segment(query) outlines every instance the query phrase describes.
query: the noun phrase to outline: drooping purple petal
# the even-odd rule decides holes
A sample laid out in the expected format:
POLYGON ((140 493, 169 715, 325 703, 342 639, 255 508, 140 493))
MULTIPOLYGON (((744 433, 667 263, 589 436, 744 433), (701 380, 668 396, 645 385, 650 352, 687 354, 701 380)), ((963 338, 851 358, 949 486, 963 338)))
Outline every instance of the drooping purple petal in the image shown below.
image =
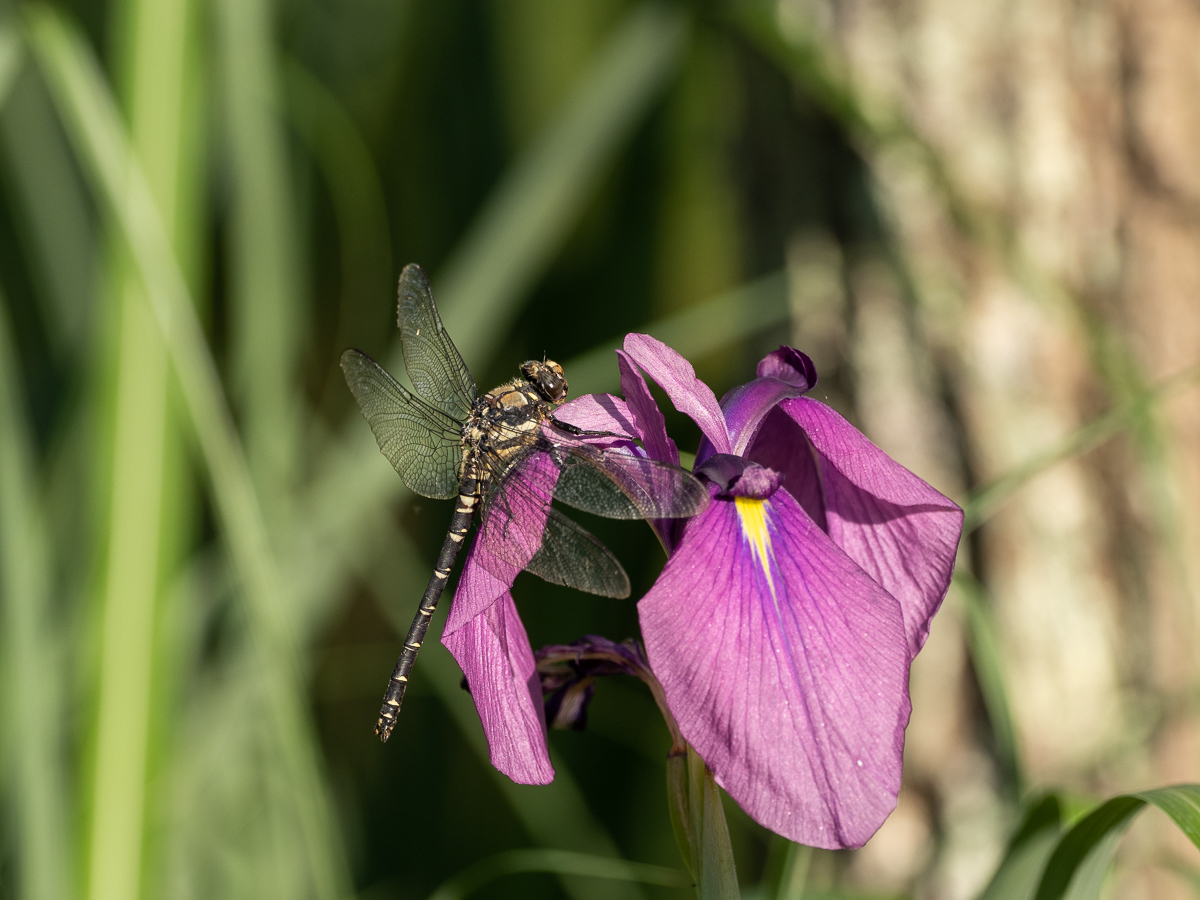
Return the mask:
POLYGON ((559 471, 547 454, 538 453, 523 462, 518 469, 509 475, 501 499, 488 504, 482 512, 482 520, 474 537, 456 589, 452 607, 445 628, 445 634, 451 634, 485 611, 510 589, 516 577, 529 563, 540 547, 548 513, 559 471))
MULTIPOLYGON (((779 408, 801 427, 816 453, 828 532, 833 541, 901 603, 910 656, 915 656, 928 636, 930 620, 939 607, 948 589, 963 522, 963 513, 956 504, 888 456, 831 408, 808 398, 784 400, 779 408)), ((757 458, 753 447, 749 456, 757 458)), ((765 458, 763 465, 774 465, 765 458)))
POLYGON ((665 420, 635 363, 623 350, 616 350, 622 392, 625 396, 630 414, 635 424, 636 432, 650 458, 678 465, 680 460, 677 446, 667 434, 665 420))
POLYGON ((492 765, 515 782, 523 784, 548 784, 553 780, 554 770, 549 759, 540 679, 529 642, 510 593, 506 591, 482 613, 473 617, 453 633, 443 633, 442 642, 455 658, 465 676, 487 738, 492 765))
POLYGON ((676 409, 693 419, 717 452, 731 452, 724 416, 712 390, 697 378, 694 369, 689 362, 667 345, 648 335, 634 333, 626 336, 623 345, 628 356, 665 391, 676 409))
POLYGON ((649 661, 683 733, 733 798, 761 824, 797 842, 825 848, 859 846, 871 836, 894 807, 900 784, 903 734, 910 708, 907 692, 908 656, 900 605, 841 551, 783 489, 764 503, 766 534, 756 555, 737 506, 755 501, 714 500, 691 524, 655 585, 638 606, 649 661))

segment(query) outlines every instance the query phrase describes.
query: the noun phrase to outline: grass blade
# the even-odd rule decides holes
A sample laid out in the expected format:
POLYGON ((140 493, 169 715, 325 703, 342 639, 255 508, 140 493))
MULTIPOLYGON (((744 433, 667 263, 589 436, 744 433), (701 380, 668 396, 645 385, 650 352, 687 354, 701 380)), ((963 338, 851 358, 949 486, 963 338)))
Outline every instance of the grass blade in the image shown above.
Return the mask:
POLYGON ((29 39, 49 77, 55 99, 96 190, 130 248, 169 351, 208 472, 221 525, 245 603, 250 635, 256 650, 281 765, 290 779, 304 851, 318 897, 343 897, 349 880, 339 838, 333 828, 332 809, 321 778, 314 735, 295 688, 301 682, 293 635, 273 555, 249 470, 210 354, 145 178, 126 146, 117 115, 95 63, 78 35, 50 8, 36 7, 28 9, 29 39))
POLYGON ((1020 797, 1023 788, 1024 777, 1011 709, 1008 699, 999 640, 984 587, 968 572, 960 569, 955 571, 953 581, 966 613, 967 643, 971 661, 978 681, 1002 766, 1008 778, 1013 796, 1020 797))
POLYGON ((39 479, 16 364, 17 356, 4 305, 0 301, 0 615, 6 700, 1 707, 7 715, 5 731, 11 740, 12 786, 16 808, 17 876, 18 896, 32 900, 62 900, 74 894, 69 888, 74 855, 70 847, 60 729, 63 713, 61 689, 57 675, 61 668, 52 657, 50 625, 50 550, 36 490, 39 479))
POLYGON ((119 900, 140 895, 153 653, 162 504, 164 435, 166 425, 167 359, 160 332, 126 261, 118 294, 120 330, 111 363, 117 370, 108 532, 109 543, 103 594, 99 668, 97 678, 98 703, 92 784, 89 861, 87 895, 98 900, 119 900))
POLYGON ((302 283, 298 273, 299 251, 291 199, 291 170, 282 131, 283 117, 271 23, 273 4, 267 0, 221 0, 213 5, 231 178, 234 187, 228 245, 231 273, 233 383, 242 413, 249 466, 269 516, 274 517, 293 482, 299 437, 297 382, 299 344, 303 331, 302 283))
POLYGON ((1137 423, 1150 406, 1163 402, 1200 383, 1200 366, 1196 364, 1141 391, 1109 412, 1078 429, 1055 446, 1035 455, 1025 462, 972 492, 965 505, 964 535, 978 527, 1022 486, 1055 464, 1094 449, 1117 434, 1137 423))
POLYGON ((690 876, 681 871, 659 866, 566 851, 545 849, 517 850, 500 853, 471 865, 446 882, 430 895, 429 900, 461 900, 485 885, 506 875, 536 872, 634 882, 671 887, 685 887, 691 884, 690 876))
POLYGON ((1004 857, 988 885, 978 900, 1031 900, 1047 861, 1061 835, 1062 829, 1060 799, 1054 795, 1047 795, 1036 800, 1028 807, 1007 848, 1004 857))
POLYGON ((0 119, 0 141, 6 160, 0 171, 12 196, 22 251, 30 261, 29 268, 42 314, 46 318, 52 351, 69 365, 84 356, 91 325, 92 301, 96 293, 96 239, 93 213, 66 143, 36 68, 29 66, 16 71, 0 119))
MULTIPOLYGON (((179 456, 182 448, 168 438, 167 350, 133 263, 122 249, 115 254, 114 275, 119 334, 108 355, 115 373, 114 442, 109 478, 109 540, 106 580, 103 588, 96 733, 92 763, 87 896, 101 900, 140 896, 151 784, 148 759, 152 727, 152 686, 160 675, 154 671, 163 538, 180 527, 178 520, 165 518, 168 455, 179 456)), ((132 143, 143 163, 167 230, 175 224, 183 130, 184 58, 189 9, 187 0, 144 3, 132 0, 122 9, 125 23, 126 102, 132 143)))

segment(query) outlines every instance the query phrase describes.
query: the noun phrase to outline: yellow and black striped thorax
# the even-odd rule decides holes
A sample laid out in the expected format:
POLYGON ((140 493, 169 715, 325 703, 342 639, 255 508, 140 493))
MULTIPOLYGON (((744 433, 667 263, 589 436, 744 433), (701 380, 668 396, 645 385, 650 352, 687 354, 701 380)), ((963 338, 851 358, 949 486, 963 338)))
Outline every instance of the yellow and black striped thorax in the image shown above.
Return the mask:
POLYGON ((460 476, 469 471, 478 472, 479 491, 484 494, 492 476, 502 473, 539 439, 542 425, 565 400, 567 393, 567 383, 561 367, 555 361, 527 361, 521 368, 523 377, 502 385, 479 397, 475 402, 462 428, 463 455, 460 476))

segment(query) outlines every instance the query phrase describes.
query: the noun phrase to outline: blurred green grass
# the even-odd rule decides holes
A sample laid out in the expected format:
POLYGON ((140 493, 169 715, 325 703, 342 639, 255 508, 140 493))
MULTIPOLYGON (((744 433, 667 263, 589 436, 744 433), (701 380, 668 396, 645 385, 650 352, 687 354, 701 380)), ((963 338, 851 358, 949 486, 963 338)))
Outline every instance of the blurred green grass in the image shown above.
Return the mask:
MULTIPOLYGON (((566 359, 575 392, 616 388, 610 349, 631 329, 654 332, 691 358, 719 393, 748 378, 761 351, 791 339, 786 243, 796 230, 836 231, 848 249, 888 243, 881 214, 862 199, 871 164, 860 147, 915 140, 904 123, 873 121, 812 47, 789 45, 770 16, 607 0, 586 16, 552 11, 547 3, 396 5, 360 0, 336 14, 316 2, 113 0, 76 18, 67 6, 30 4, 6 11, 0 35, 0 204, 0 588, 3 592, 5 829, 0 836, 0 892, 26 898, 425 896, 479 884, 489 897, 685 897, 662 789, 666 739, 652 706, 625 687, 601 687, 590 733, 551 736, 559 778, 550 788, 516 787, 490 768, 475 714, 448 654, 429 645, 395 739, 382 749, 371 735, 375 704, 449 510, 407 495, 349 402, 335 360, 352 343, 401 367, 393 327, 392 280, 401 263, 418 260, 431 271, 448 329, 482 385, 508 378, 519 360, 546 352, 566 359), (827 142, 788 148, 768 177, 810 172, 769 229, 726 214, 722 199, 747 191, 734 172, 738 146, 783 140, 739 122, 736 100, 758 65, 775 79, 778 117, 833 134, 827 142)), ((1196 374, 1150 388, 1097 349, 1098 365, 1121 389, 1112 411, 964 500, 974 528, 1033 476, 1125 430, 1139 429, 1148 468, 1159 445, 1150 411, 1196 374)), ((970 574, 969 550, 960 579, 972 657, 1010 810, 1025 787, 985 590, 970 574)), ((760 896, 805 896, 810 870, 822 896, 833 896, 844 859, 815 860, 734 813, 730 823, 743 883, 760 896)), ((517 591, 535 645, 597 631, 619 639, 637 631, 633 606, 581 597, 523 577, 517 591)), ((661 561, 633 526, 601 532, 644 591, 661 561)), ((837 368, 825 383, 837 398, 853 396, 852 376, 837 368)), ((684 448, 689 425, 671 419, 684 448)))

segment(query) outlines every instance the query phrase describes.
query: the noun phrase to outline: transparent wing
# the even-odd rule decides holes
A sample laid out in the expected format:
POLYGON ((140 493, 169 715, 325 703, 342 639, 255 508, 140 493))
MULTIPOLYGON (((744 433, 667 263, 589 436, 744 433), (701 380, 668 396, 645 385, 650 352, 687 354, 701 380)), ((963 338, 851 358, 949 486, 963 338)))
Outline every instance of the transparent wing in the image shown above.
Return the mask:
POLYGON ((527 565, 526 570, 551 583, 562 585, 606 597, 624 599, 630 595, 631 589, 628 577, 620 564, 609 550, 589 532, 551 508, 540 548, 527 565))
POLYGON ((411 491, 430 498, 447 499, 456 496, 458 488, 457 468, 461 458, 459 423, 444 412, 427 404, 409 392, 371 358, 356 350, 348 349, 341 355, 341 364, 348 384, 383 453, 411 491))
POLYGON ((599 540, 550 506, 558 469, 550 455, 543 452, 531 452, 509 469, 510 476, 494 484, 486 499, 476 540, 484 543, 475 557, 499 579, 510 580, 517 570, 524 569, 550 582, 609 597, 621 598, 629 596, 629 581, 619 562, 599 540))
POLYGON ((417 394, 428 403, 459 421, 464 420, 478 395, 477 387, 461 357, 445 330, 434 302, 428 281, 422 269, 417 264, 408 264, 401 273, 398 290, 398 319, 407 374, 417 394))
POLYGON ((624 451, 580 445, 567 448, 558 447, 551 452, 558 459, 561 471, 554 493, 555 498, 572 507, 604 517, 620 519, 647 519, 686 518, 696 515, 707 506, 709 495, 703 484, 689 472, 671 464, 633 455, 624 451))

